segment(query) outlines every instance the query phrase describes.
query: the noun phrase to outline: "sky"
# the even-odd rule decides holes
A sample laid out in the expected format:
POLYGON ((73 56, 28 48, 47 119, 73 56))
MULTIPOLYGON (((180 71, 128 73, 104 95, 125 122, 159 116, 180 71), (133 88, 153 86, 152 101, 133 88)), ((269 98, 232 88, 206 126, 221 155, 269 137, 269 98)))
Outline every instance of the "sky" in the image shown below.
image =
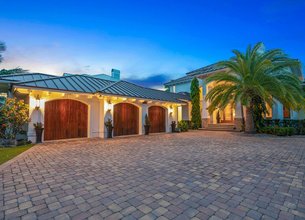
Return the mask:
POLYGON ((6 42, 7 50, 3 55, 5 60, 0 65, 0 69, 20 67, 33 72, 39 72, 60 75, 64 72, 94 74, 103 73, 110 74, 112 68, 121 70, 121 78, 149 87, 160 88, 164 82, 183 76, 187 72, 231 57, 233 49, 244 50, 248 45, 263 41, 267 49, 281 48, 290 56, 305 62, 305 0, 270 0, 244 1, 228 0, 224 1, 216 0, 210 1, 200 0, 122 0, 70 1, 58 0, 22 1, 16 0, 12 1, 0 0, 1 9, 0 18, 0 41, 6 42))

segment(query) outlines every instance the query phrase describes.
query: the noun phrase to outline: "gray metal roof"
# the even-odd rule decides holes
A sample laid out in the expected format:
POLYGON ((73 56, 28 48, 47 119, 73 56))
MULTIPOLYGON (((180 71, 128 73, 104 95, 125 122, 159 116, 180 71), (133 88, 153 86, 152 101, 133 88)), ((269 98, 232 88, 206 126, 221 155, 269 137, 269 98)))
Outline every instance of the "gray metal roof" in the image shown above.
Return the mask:
POLYGON ((50 78, 46 79, 36 80, 18 83, 15 83, 16 86, 23 86, 37 88, 66 91, 85 93, 94 93, 102 88, 111 84, 114 83, 113 81, 105 80, 83 75, 70 75, 68 76, 63 76, 50 78))
POLYGON ((180 100, 190 100, 189 96, 181 94, 172 93, 158 90, 146 88, 124 81, 119 81, 115 82, 84 75, 70 75, 68 76, 54 77, 45 79, 29 81, 25 82, 14 83, 14 87, 24 87, 37 88, 51 90, 69 91, 73 92, 86 93, 91 93, 93 94, 98 92, 103 94, 116 95, 130 97, 155 100, 175 102, 183 102, 180 100))
POLYGON ((57 76, 41 73, 21 73, 23 74, 18 74, 4 75, 0 75, 0 79, 14 81, 23 82, 37 80, 52 78, 56 77, 57 76))
POLYGON ((119 81, 97 92, 99 92, 107 94, 109 94, 125 96, 139 98, 157 100, 163 101, 180 102, 180 100, 190 100, 189 96, 177 93, 172 93, 153 89, 147 88, 140 86, 124 81, 119 81))
POLYGON ((164 84, 165 86, 169 86, 183 83, 190 82, 195 76, 202 75, 213 72, 219 70, 224 69, 224 67, 219 66, 218 63, 214 63, 216 64, 212 64, 186 73, 186 76, 184 76, 180 78, 173 80, 170 81, 164 84))

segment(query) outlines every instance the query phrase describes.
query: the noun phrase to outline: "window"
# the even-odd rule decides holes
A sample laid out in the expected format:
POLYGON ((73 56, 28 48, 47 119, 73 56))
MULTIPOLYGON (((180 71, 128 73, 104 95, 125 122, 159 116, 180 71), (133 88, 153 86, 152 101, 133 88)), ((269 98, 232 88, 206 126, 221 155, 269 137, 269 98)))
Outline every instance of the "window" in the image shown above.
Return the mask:
POLYGON ((290 119, 290 109, 289 109, 285 107, 283 107, 283 113, 284 119, 290 119))

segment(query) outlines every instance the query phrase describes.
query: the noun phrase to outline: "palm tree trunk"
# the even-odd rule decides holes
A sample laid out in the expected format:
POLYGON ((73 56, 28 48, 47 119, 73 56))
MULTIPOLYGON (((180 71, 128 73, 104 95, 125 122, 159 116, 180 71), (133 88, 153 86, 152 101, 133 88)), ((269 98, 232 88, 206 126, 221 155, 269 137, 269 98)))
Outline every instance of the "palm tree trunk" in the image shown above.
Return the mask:
POLYGON ((253 112, 251 107, 246 107, 245 120, 245 132, 248 133, 255 133, 254 121, 253 118, 253 112))

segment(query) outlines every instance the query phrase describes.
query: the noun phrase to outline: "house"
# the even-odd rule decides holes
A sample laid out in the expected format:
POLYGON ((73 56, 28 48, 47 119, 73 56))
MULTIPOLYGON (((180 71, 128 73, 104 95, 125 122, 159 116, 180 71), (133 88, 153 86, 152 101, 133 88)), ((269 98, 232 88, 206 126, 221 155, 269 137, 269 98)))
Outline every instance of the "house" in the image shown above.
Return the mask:
MULTIPOLYGON (((199 80, 201 97, 200 98, 201 108, 202 126, 203 128, 232 130, 233 129, 240 130, 242 125, 242 111, 240 103, 235 106, 227 106, 224 110, 219 110, 220 122, 221 123, 217 123, 217 116, 218 112, 217 110, 210 114, 207 110, 208 105, 209 105, 208 101, 205 101, 205 96, 209 90, 213 88, 216 84, 214 82, 207 84, 205 83, 204 79, 211 74, 215 74, 219 72, 226 71, 226 69, 218 65, 218 62, 195 70, 187 73, 182 77, 168 82, 164 84, 165 87, 168 91, 177 93, 186 92, 190 93, 191 81, 195 77, 199 80)), ((265 118, 280 119, 294 119, 296 120, 305 118, 305 114, 303 111, 299 112, 293 111, 286 108, 280 102, 275 100, 275 104, 271 107, 267 105, 268 113, 265 118)), ((291 71, 298 71, 296 72, 303 80, 302 73, 299 69, 295 69, 291 71)))
POLYGON ((119 71, 113 70, 111 78, 100 75, 91 76, 87 75, 64 74, 63 76, 58 76, 39 73, 29 73, 13 75, 0 76, 0 93, 6 93, 8 97, 14 97, 25 100, 29 105, 29 115, 31 120, 27 127, 27 138, 35 143, 36 137, 33 124, 39 122, 44 124, 43 141, 52 140, 89 137, 87 138, 97 137, 104 138, 106 131, 104 123, 108 118, 113 119, 114 130, 113 132, 114 136, 144 134, 144 124, 145 115, 148 114, 151 124, 150 130, 152 133, 163 132, 169 132, 171 121, 182 120, 182 106, 188 106, 190 99, 188 95, 168 92, 142 87, 119 79, 119 71))

